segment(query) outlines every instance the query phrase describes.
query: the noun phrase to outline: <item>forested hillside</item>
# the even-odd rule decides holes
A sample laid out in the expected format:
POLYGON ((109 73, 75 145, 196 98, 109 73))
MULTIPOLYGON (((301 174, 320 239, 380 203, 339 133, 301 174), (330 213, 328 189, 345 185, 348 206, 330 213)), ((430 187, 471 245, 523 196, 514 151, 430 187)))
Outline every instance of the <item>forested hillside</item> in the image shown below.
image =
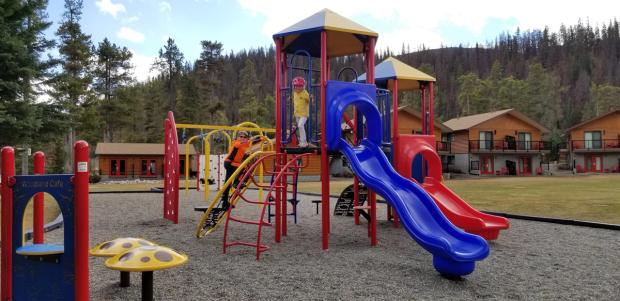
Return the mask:
MULTIPOLYGON (((187 61, 172 37, 164 43, 152 67, 160 74, 144 82, 138 82, 132 77, 131 54, 126 47, 112 43, 108 40, 94 41, 80 27, 82 0, 66 0, 64 16, 54 40, 46 39, 42 32, 51 25, 45 13, 47 0, 26 1, 4 1, 0 6, 0 145, 20 145, 47 149, 53 162, 49 169, 62 170, 68 150, 65 146, 76 139, 85 139, 93 146, 98 142, 161 142, 163 138, 163 121, 166 111, 173 110, 178 122, 210 124, 231 124, 248 120, 267 126, 274 124, 274 49, 248 46, 249 51, 225 52, 226 46, 205 36, 196 36, 196 43, 201 45, 202 53, 196 61, 187 61), (47 56, 54 47, 58 50, 58 57, 47 56), (49 101, 40 102, 44 94, 49 101)), ((556 33, 546 28, 499 34, 495 41, 480 45, 411 50, 405 46, 398 52, 378 50, 377 62, 391 55, 437 78, 435 111, 441 121, 454 117, 513 107, 552 129, 552 138, 558 142, 562 130, 576 123, 620 106, 620 33, 618 20, 610 20, 607 24, 592 26, 586 22, 563 26, 556 33)), ((332 79, 342 67, 350 66, 363 73, 360 56, 332 59, 332 79)), ((419 105, 415 94, 405 93, 400 97, 403 104, 419 105)), ((344 79, 351 80, 352 76, 347 73, 344 79)))

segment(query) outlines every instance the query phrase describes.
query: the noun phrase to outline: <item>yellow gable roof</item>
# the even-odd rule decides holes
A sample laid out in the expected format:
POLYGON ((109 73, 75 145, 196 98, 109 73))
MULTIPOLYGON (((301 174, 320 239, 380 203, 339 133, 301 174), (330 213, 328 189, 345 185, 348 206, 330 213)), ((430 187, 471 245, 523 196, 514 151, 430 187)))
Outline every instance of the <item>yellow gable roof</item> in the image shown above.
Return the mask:
MULTIPOLYGON (((436 82, 435 78, 417 69, 412 67, 393 57, 389 57, 375 67, 375 82, 378 84, 384 83, 390 91, 393 86, 393 81, 390 80, 398 79, 398 85, 399 91, 415 90, 420 88, 419 82, 436 82)), ((358 81, 366 82, 366 74, 362 74, 358 79, 358 81)))

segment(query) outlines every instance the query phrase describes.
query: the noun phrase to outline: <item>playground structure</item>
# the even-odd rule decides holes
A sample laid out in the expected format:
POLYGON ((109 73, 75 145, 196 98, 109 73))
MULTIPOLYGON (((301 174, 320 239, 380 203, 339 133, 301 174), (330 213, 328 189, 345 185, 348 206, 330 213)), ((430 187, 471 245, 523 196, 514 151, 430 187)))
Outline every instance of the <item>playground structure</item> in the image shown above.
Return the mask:
MULTIPOLYGON (((433 265, 440 274, 451 276, 461 276, 474 272, 475 262, 485 258, 489 251, 486 241, 478 235, 491 239, 496 239, 499 231, 508 227, 507 220, 480 214, 441 184, 441 164, 436 152, 432 133, 433 117, 433 78, 422 73, 407 80, 401 80, 402 89, 420 89, 422 98, 423 135, 399 135, 397 122, 399 77, 378 77, 380 90, 375 84, 374 47, 378 34, 326 9, 274 35, 276 47, 276 120, 274 152, 265 153, 259 152, 250 157, 222 188, 228 190, 237 176, 241 179, 231 197, 232 204, 225 213, 214 210, 222 189, 205 211, 196 231, 198 237, 208 234, 225 218, 224 253, 229 246, 240 245, 255 247, 257 259, 269 247, 261 243, 261 229, 265 226, 274 226, 274 240, 278 243, 287 235, 288 197, 289 178, 299 169, 299 160, 313 154, 321 155, 321 189, 322 249, 329 249, 330 217, 329 156, 339 154, 345 155, 355 173, 354 188, 355 222, 359 224, 359 214, 362 210, 369 219, 369 236, 372 247, 377 244, 376 223, 376 193, 381 194, 411 237, 433 255, 433 265), (308 141, 318 147, 299 147, 295 145, 291 80, 298 75, 305 78, 310 96, 308 124, 308 141), (328 58, 355 54, 363 54, 366 72, 362 79, 365 83, 353 83, 329 79, 330 69, 328 58), (261 170, 261 178, 266 160, 274 161, 271 184, 254 183, 259 189, 267 188, 267 194, 260 192, 258 200, 251 200, 245 196, 245 182, 254 181, 256 170, 261 170), (227 242, 228 225, 230 221, 258 225, 256 242, 227 242), (255 222, 231 215, 235 202, 239 199, 261 206, 260 219, 255 222), (362 181, 368 188, 367 205, 359 205, 359 185, 362 181), (342 120, 353 130, 353 139, 348 141, 342 137, 342 120), (265 208, 275 207, 274 223, 264 221, 265 208), (313 60, 321 62, 318 69, 313 68, 313 60), (466 233, 457 228, 455 224, 464 229, 477 235, 466 233)), ((347 69, 358 75, 351 67, 337 72, 338 78, 347 69)), ((167 118, 174 129, 173 116, 167 118)))
POLYGON ((88 144, 84 141, 77 141, 74 146, 74 174, 52 175, 42 175, 41 162, 37 164, 36 175, 26 176, 15 176, 14 148, 6 146, 2 150, 2 184, 1 188, 2 198, 2 247, 1 300, 89 300, 88 249, 88 178, 89 174, 88 161, 88 144), (42 193, 47 193, 56 199, 64 219, 64 245, 45 244, 41 225, 34 226, 33 244, 26 244, 23 231, 24 210, 30 199, 36 200, 42 193))

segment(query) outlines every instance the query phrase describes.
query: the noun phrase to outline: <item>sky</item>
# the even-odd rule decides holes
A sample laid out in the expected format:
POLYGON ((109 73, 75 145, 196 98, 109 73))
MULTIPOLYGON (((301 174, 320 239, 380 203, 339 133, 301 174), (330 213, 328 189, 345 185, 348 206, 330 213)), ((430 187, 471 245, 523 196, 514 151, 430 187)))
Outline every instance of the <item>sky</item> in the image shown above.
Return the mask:
MULTIPOLYGON (((455 0, 417 1, 409 0, 321 0, 299 1, 265 0, 85 0, 81 24, 84 32, 90 35, 95 46, 106 37, 118 45, 127 47, 133 54, 134 75, 140 82, 153 75, 149 68, 168 37, 172 37, 188 61, 194 61, 200 54, 200 40, 215 40, 222 42, 226 52, 259 47, 267 47, 273 44, 272 35, 277 32, 325 8, 329 9, 379 33, 378 50, 388 48, 399 53, 404 43, 414 50, 423 45, 428 48, 447 46, 485 44, 495 39, 499 34, 507 32, 513 33, 518 27, 522 31, 547 27, 556 32, 561 24, 574 25, 580 20, 589 21, 592 26, 605 24, 614 19, 620 11, 620 1, 594 0, 586 2, 573 0, 563 1, 525 0, 516 1, 486 0, 459 1, 455 0)), ((52 38, 62 19, 64 0, 49 0, 48 17, 53 24, 46 34, 52 38)))

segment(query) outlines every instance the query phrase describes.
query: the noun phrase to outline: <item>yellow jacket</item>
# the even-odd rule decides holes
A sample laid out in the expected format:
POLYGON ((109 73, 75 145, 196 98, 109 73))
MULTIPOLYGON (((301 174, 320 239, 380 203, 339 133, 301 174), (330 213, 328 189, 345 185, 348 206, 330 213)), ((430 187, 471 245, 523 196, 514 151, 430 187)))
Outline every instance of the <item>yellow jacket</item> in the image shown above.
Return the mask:
POLYGON ((301 92, 293 92, 293 98, 294 112, 293 112, 295 117, 308 117, 309 113, 309 103, 310 99, 309 94, 306 90, 302 90, 301 92))

